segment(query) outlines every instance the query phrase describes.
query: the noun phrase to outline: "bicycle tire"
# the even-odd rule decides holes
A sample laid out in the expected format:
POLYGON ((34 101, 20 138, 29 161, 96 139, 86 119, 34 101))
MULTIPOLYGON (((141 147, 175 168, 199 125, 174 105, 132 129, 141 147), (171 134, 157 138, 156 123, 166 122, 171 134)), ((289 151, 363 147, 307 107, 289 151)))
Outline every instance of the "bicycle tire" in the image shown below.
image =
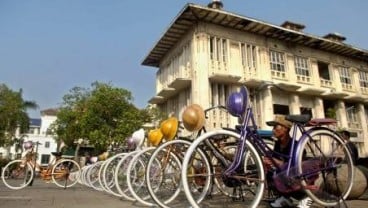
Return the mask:
POLYGON ((298 148, 297 164, 298 174, 303 175, 301 183, 304 187, 311 184, 311 176, 318 177, 314 189, 305 189, 306 194, 315 202, 323 206, 336 206, 344 201, 348 196, 352 188, 353 182, 354 168, 349 149, 346 146, 344 142, 336 132, 324 127, 315 127, 302 136, 299 143, 298 148), (315 164, 319 165, 316 169, 312 170, 305 164, 317 161, 315 164), (344 174, 344 181, 339 180, 339 174, 344 174), (307 153, 307 157, 303 158, 304 149, 307 153), (318 171, 318 175, 314 174, 316 171, 318 171))
MULTIPOLYGON (((235 182, 240 182, 240 184, 232 184, 232 180, 225 181, 228 187, 234 186, 233 187, 235 191, 239 186, 241 190, 244 182, 246 186, 245 182, 251 180, 255 182, 254 186, 248 187, 251 189, 248 193, 239 192, 239 198, 235 197, 229 198, 228 196, 219 194, 214 197, 210 197, 216 199, 211 201, 212 200, 201 201, 205 198, 194 198, 189 186, 188 175, 187 170, 188 170, 190 161, 194 152, 201 144, 204 140, 213 138, 215 136, 220 136, 221 139, 225 135, 230 137, 235 138, 236 142, 240 140, 240 135, 234 131, 222 130, 214 130, 206 133, 197 138, 191 145, 187 151, 184 157, 182 165, 182 170, 181 174, 183 186, 184 191, 186 196, 192 207, 196 208, 200 207, 199 203, 201 203, 201 206, 213 206, 216 204, 225 204, 228 206, 232 206, 253 207, 257 207, 261 200, 262 199, 265 187, 265 175, 262 161, 260 156, 253 145, 246 140, 245 147, 247 152, 248 150, 254 159, 256 169, 248 173, 239 173, 239 179, 236 179, 236 177, 231 177, 237 181, 235 182), (249 174, 253 174, 249 178, 247 177, 249 174)), ((220 175, 216 174, 215 177, 219 177, 218 180, 227 180, 227 177, 223 178, 223 174, 220 175)), ((226 167, 222 167, 222 169, 218 169, 218 171, 226 170, 226 167)), ((208 173, 211 175, 212 173, 208 173)))
POLYGON ((148 192, 145 179, 146 165, 148 162, 149 158, 154 150, 157 148, 155 147, 150 147, 146 149, 145 149, 134 155, 129 164, 127 170, 127 183, 129 191, 135 199, 138 202, 142 204, 147 206, 151 206, 155 205, 152 201, 152 200, 148 192))
POLYGON ((33 167, 29 162, 25 162, 24 160, 13 160, 8 163, 4 168, 3 166, 1 177, 3 181, 4 184, 9 188, 14 190, 18 190, 24 188, 30 184, 34 176, 34 172, 33 167))
POLYGON ((115 196, 120 197, 122 196, 118 191, 116 187, 115 180, 115 172, 117 164, 127 153, 121 153, 114 156, 104 165, 102 175, 102 182, 104 185, 106 191, 111 194, 115 196))
POLYGON ((128 187, 127 184, 127 169, 130 162, 134 155, 140 152, 142 150, 137 150, 124 155, 123 157, 118 163, 116 167, 115 174, 115 184, 118 191, 122 197, 123 198, 129 201, 135 201, 135 199, 130 192, 128 187))
POLYGON ((68 188, 74 186, 79 180, 80 175, 81 177, 81 169, 79 165, 76 161, 69 159, 61 159, 54 164, 52 170, 51 177, 54 183, 59 187, 64 188, 68 188))
MULTIPOLYGON (((186 150, 190 145, 191 141, 180 139, 166 142, 158 147, 152 154, 147 164, 146 173, 146 182, 148 191, 153 201, 161 207, 165 208, 174 207, 176 204, 169 204, 176 199, 181 192, 181 188, 182 186, 180 177, 181 167, 181 162, 186 150)), ((179 203, 183 203, 183 200, 179 200, 179 203)))

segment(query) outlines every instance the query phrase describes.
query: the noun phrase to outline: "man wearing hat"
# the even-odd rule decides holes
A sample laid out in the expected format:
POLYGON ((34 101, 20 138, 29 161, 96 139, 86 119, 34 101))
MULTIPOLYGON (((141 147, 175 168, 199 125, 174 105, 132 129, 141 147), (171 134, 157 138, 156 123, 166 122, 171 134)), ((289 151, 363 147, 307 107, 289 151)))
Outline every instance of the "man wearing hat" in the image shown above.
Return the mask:
MULTIPOLYGON (((266 124, 273 127, 272 133, 276 141, 274 145, 274 151, 283 155, 288 156, 291 150, 292 140, 290 134, 290 130, 292 126, 292 122, 286 120, 285 115, 275 115, 274 120, 266 122, 266 124)), ((271 207, 293 207, 295 206, 291 197, 295 199, 296 198, 300 199, 296 205, 296 207, 300 208, 305 207, 310 207, 313 201, 302 192, 298 191, 290 194, 286 194, 276 199, 274 202, 270 203, 271 207)), ((265 157, 263 161, 267 171, 268 171, 268 177, 273 177, 269 175, 274 173, 270 170, 273 168, 274 164, 272 161, 273 160, 279 168, 284 165, 288 158, 275 155, 272 159, 265 157)))

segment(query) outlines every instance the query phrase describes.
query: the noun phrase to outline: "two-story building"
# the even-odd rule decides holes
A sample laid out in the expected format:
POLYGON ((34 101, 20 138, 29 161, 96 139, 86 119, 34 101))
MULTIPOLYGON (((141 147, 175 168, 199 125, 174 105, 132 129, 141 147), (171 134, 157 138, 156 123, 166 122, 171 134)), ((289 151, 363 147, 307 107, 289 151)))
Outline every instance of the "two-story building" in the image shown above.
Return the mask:
POLYGON ((56 109, 48 109, 41 111, 41 118, 30 118, 30 126, 29 130, 26 134, 20 135, 18 130, 15 137, 19 140, 9 147, 0 147, 0 156, 5 158, 14 159, 20 158, 24 150, 22 146, 22 142, 31 141, 35 144, 38 143, 39 145, 34 147, 37 148, 38 155, 37 159, 37 163, 41 165, 47 165, 51 161, 53 157, 50 152, 56 152, 57 148, 57 144, 54 138, 54 135, 51 135, 49 129, 50 125, 56 120, 56 109))
MULTIPOLYGON (((182 110, 189 104, 196 103, 206 108, 218 105, 225 105, 227 97, 231 92, 237 90, 239 86, 245 85, 250 89, 253 107, 255 111, 258 125, 264 129, 269 129, 264 122, 273 119, 274 114, 289 114, 310 113, 314 118, 333 117, 338 120, 338 128, 349 130, 353 135, 352 139, 359 148, 360 156, 366 157, 368 153, 368 51, 345 43, 345 37, 337 33, 330 33, 322 37, 303 32, 304 25, 286 20, 282 25, 276 25, 233 13, 223 10, 221 1, 214 1, 207 6, 188 4, 181 10, 143 61, 142 65, 158 68, 156 75, 156 94, 148 102, 156 105, 165 112, 172 113, 180 118, 182 110), (284 90, 279 90, 271 85, 276 85, 284 90)), ((234 126, 237 120, 221 110, 212 111, 210 118, 207 121, 207 126, 213 128, 234 126)))

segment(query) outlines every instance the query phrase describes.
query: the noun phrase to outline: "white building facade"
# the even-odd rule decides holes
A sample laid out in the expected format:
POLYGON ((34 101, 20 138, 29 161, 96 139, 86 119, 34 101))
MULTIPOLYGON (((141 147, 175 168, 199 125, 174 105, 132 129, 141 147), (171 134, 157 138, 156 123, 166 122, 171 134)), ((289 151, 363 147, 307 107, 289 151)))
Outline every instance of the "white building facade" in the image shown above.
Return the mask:
MULTIPOLYGON (((349 130, 352 134, 352 140, 357 144, 361 158, 368 156, 368 51, 344 43, 345 37, 336 33, 331 33, 321 37, 303 33, 304 25, 287 21, 280 26, 271 24, 215 8, 193 4, 186 4, 141 64, 158 68, 156 75, 156 95, 151 98, 149 102, 156 105, 165 112, 174 114, 180 119, 181 113, 186 106, 193 103, 197 103, 206 108, 218 105, 225 105, 227 96, 242 85, 248 86, 252 94, 252 102, 258 125, 263 129, 269 129, 264 122, 274 119, 274 114, 292 114, 309 113, 315 118, 332 117, 336 118, 338 122, 337 128, 349 130), (263 87, 271 84, 277 86, 285 90, 281 91, 274 87, 263 87)), ((211 128, 233 127, 238 121, 222 110, 214 110, 207 121, 207 126, 211 128)))
MULTIPOLYGON (((31 118, 30 128, 27 134, 21 135, 17 132, 16 138, 23 138, 23 142, 32 141, 34 144, 39 143, 38 148, 36 145, 34 151, 37 147, 38 156, 37 159, 37 163, 43 166, 47 165, 53 158, 50 152, 56 152, 57 148, 57 144, 54 138, 54 135, 50 135, 48 130, 50 126, 56 119, 56 109, 49 109, 41 111, 41 118, 37 119, 31 118)), ((0 147, 0 156, 4 158, 15 159, 20 158, 24 149, 22 148, 16 148, 17 144, 12 145, 14 146, 8 147, 0 147)))

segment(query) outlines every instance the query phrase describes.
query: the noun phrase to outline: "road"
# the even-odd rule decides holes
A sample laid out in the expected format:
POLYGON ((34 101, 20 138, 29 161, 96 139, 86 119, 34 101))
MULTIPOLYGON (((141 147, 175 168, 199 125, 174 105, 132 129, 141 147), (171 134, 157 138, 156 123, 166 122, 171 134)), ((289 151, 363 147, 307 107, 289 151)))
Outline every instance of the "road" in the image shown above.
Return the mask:
MULTIPOLYGON (((28 187, 21 190, 11 190, 6 187, 0 182, 0 208, 25 208, 23 207, 31 208, 108 208, 120 208, 145 207, 134 202, 126 201, 99 191, 80 185, 65 190, 58 187, 51 183, 49 184, 43 182, 39 180, 36 180, 32 187, 28 187)), ((347 201, 348 207, 357 208, 368 207, 368 192, 358 200, 353 200, 347 201)), ((264 203, 260 207, 264 208, 269 206, 264 203)))

